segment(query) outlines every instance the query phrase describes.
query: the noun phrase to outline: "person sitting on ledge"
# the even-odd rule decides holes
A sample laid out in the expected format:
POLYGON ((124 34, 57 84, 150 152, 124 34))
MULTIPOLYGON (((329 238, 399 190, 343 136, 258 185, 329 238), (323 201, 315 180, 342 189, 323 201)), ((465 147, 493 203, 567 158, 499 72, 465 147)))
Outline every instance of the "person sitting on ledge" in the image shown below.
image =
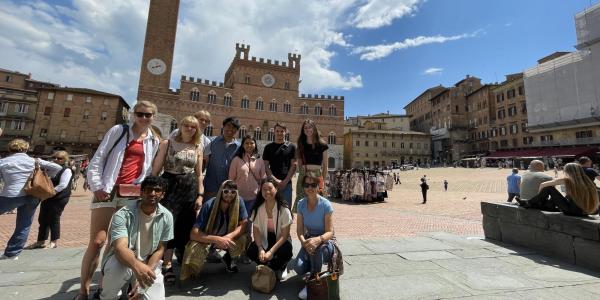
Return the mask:
POLYGON ((564 168, 565 177, 541 183, 539 189, 539 194, 532 198, 526 201, 522 200, 517 200, 521 206, 546 210, 553 210, 558 209, 566 215, 579 216, 585 216, 593 213, 598 210, 599 200, 595 184, 586 175, 582 167, 576 163, 567 163, 564 168), (566 196, 564 196, 553 186, 564 185, 565 187, 566 196))
POLYGON ((216 196, 203 204, 201 210, 190 234, 190 241, 187 245, 184 254, 183 264, 180 274, 180 280, 185 280, 200 273, 211 249, 227 251, 222 258, 226 270, 231 273, 239 272, 235 262, 245 251, 247 243, 247 238, 245 233, 245 229, 247 222, 247 213, 243 201, 239 195, 236 182, 230 180, 223 182, 216 196))
POLYGON ((549 181, 553 179, 551 176, 544 173, 544 165, 542 161, 538 160, 532 160, 529 165, 528 172, 522 175, 520 186, 520 197, 517 201, 521 200, 521 202, 524 200, 531 200, 538 195, 539 191, 539 186, 544 182, 549 181))

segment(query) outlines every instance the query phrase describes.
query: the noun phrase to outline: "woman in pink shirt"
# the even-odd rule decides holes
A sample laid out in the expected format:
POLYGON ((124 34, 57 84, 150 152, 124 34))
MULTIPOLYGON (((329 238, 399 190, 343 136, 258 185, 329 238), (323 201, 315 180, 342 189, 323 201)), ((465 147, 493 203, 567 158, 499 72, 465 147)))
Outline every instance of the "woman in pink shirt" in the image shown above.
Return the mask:
POLYGON ((256 141, 252 136, 249 135, 244 137, 235 157, 232 161, 229 171, 229 179, 235 181, 238 187, 239 195, 243 198, 245 206, 247 212, 251 212, 259 191, 259 184, 261 180, 266 177, 264 161, 259 156, 256 141))

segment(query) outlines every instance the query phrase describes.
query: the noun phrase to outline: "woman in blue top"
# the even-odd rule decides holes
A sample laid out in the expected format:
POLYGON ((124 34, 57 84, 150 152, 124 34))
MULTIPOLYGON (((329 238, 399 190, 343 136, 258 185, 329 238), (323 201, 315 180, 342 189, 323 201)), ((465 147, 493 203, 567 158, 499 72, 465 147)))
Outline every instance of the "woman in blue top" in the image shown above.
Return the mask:
MULTIPOLYGON (((320 179, 315 177, 305 176, 303 179, 303 186, 306 197, 299 201, 297 209, 297 236, 302 246, 296 259, 295 272, 301 276, 309 272, 311 276, 320 272, 324 262, 330 262, 333 251, 333 243, 330 241, 333 237, 333 208, 329 200, 324 198, 318 194, 319 183, 320 179)), ((306 287, 299 294, 300 299, 306 299, 306 287)))

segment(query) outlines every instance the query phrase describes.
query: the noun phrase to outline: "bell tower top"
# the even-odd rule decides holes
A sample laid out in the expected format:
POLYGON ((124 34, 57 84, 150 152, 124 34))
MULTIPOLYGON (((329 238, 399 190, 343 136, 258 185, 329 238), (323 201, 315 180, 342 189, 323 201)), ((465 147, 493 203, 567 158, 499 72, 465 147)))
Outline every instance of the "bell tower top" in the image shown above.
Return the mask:
POLYGON ((141 63, 139 87, 138 92, 138 100, 140 100, 141 91, 168 91, 170 87, 170 83, 178 18, 180 0, 150 0, 148 18, 142 59, 141 63))

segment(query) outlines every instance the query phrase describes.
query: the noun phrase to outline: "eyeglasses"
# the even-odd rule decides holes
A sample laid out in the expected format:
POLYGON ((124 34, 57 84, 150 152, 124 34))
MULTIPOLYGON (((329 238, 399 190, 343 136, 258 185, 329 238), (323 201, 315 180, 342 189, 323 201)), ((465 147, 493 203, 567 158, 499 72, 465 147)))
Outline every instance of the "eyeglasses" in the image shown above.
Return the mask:
POLYGON ((153 113, 134 112, 134 115, 135 113, 136 117, 141 118, 148 118, 146 119, 152 118, 153 114, 153 113))
POLYGON ((233 194, 233 195, 237 194, 237 190, 224 189, 222 192, 224 194, 233 194))
POLYGON ((316 188, 320 185, 317 183, 304 183, 303 186, 305 188, 316 188))

